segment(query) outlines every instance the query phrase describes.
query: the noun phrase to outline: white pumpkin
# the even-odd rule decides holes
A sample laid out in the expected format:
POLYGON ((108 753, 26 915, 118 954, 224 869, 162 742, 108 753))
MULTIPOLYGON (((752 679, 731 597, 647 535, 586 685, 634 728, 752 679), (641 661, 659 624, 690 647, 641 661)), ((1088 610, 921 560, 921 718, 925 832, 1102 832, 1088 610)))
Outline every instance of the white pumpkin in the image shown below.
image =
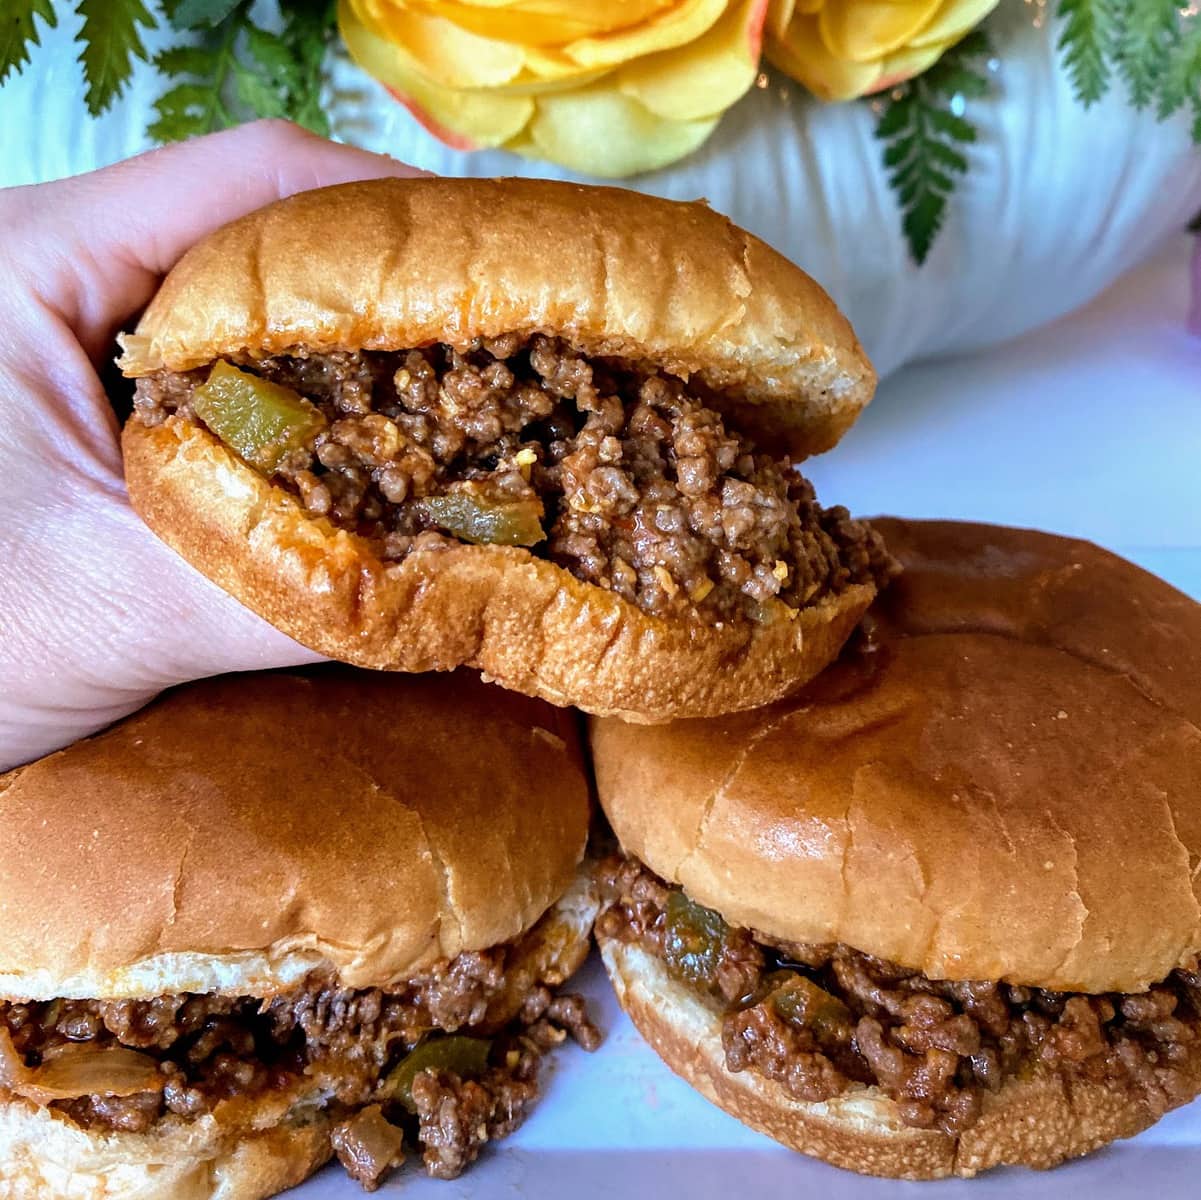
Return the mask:
MULTIPOLYGON (((1015 336, 1086 302, 1201 210, 1201 152, 1191 143, 1187 116, 1164 123, 1130 108, 1119 82, 1103 102, 1086 111, 1073 97, 1054 45, 1058 32, 1041 5, 1007 0, 987 23, 997 55, 994 98, 972 104, 980 140, 968 150, 972 169, 948 204, 948 219, 925 266, 914 266, 901 233, 899 212, 885 176, 871 109, 862 102, 822 107, 797 86, 773 73, 726 114, 712 138, 694 155, 667 169, 625 181, 627 185, 672 198, 704 198, 799 262, 825 285, 848 314, 881 373, 918 358, 975 349, 1015 336)), ((29 70, 0 88, 0 185, 55 178, 126 157, 150 146, 143 132, 164 82, 152 71, 139 65, 126 97, 99 120, 86 116, 73 36, 79 22, 66 3, 58 3, 59 29, 47 32, 29 70)), ((329 101, 336 135, 441 173, 469 175, 519 174, 572 178, 570 172, 503 152, 459 153, 436 140, 397 102, 339 52, 332 57, 329 101)), ((161 30, 147 39, 153 52, 168 39, 161 30)))
MULTIPOLYGON (((912 262, 900 229, 901 217, 884 171, 873 111, 863 102, 823 107, 792 82, 772 73, 726 114, 708 142, 694 155, 666 169, 623 181, 625 185, 680 200, 702 197, 802 265, 828 289, 850 318, 881 374, 915 359, 984 347, 1043 324, 1089 300, 1201 210, 1201 152, 1192 144, 1186 115, 1160 124, 1152 111, 1135 112, 1117 81, 1104 101, 1086 110, 1075 100, 1055 47, 1058 29, 1040 6, 1006 1, 986 24, 998 59, 990 65, 995 94, 971 105, 980 140, 967 150, 972 169, 949 201, 947 222, 922 268, 912 262)), ((561 168, 501 151, 461 153, 436 140, 399 104, 340 55, 333 71, 335 129, 340 136, 438 173, 586 178, 561 168)))

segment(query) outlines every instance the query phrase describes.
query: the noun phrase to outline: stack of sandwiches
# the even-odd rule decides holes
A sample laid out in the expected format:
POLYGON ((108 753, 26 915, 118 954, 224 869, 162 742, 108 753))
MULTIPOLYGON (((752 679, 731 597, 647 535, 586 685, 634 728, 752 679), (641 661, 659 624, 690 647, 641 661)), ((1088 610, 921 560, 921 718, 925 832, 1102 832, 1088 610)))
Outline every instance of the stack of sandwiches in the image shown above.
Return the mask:
POLYGON ((915 1179, 972 1174, 1003 1163, 1048 1167, 1139 1131, 1201 1090, 1201 606, 1095 546, 1045 534, 952 522, 862 521, 819 501, 797 464, 834 446, 872 396, 875 376, 845 319, 805 273, 709 209, 607 189, 537 182, 415 179, 354 184, 295 196, 215 232, 181 259, 123 347, 122 368, 137 384, 123 443, 131 501, 152 530, 209 578, 294 638, 340 664, 182 686, 101 735, 0 777, 0 1196, 260 1200, 296 1184, 332 1157, 370 1191, 399 1168, 451 1179, 531 1111, 546 1058, 568 1037, 593 1050, 601 1037, 569 982, 595 940, 622 1006, 665 1062, 715 1104, 788 1146, 858 1172, 915 1179))

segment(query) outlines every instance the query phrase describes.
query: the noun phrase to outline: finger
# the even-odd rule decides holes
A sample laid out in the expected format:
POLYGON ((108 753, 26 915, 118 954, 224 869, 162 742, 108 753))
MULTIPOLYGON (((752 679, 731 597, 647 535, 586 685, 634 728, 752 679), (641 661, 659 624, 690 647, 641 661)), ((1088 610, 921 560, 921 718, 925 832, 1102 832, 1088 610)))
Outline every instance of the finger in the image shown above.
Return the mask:
POLYGON ((106 351, 115 328, 147 303, 158 282, 189 246, 216 228, 270 202, 307 189, 366 178, 415 176, 423 173, 386 156, 327 141, 286 121, 263 121, 156 150, 79 177, 19 190, 8 198, 20 201, 25 236, 16 238, 17 253, 33 251, 39 260, 29 273, 32 287, 72 326, 93 360, 106 351))

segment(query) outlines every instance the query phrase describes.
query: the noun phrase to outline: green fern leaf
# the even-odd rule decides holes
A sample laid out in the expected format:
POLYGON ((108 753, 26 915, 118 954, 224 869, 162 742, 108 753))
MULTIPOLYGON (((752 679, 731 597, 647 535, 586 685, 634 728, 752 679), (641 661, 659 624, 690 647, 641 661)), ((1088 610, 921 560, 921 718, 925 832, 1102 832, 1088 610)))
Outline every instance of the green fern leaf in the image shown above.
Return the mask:
MULTIPOLYGON (((1166 119, 1187 104, 1191 106, 1194 116, 1201 120, 1201 21, 1194 17, 1179 22, 1175 38, 1165 53, 1158 79, 1157 113, 1160 119, 1166 119)), ((1201 127, 1194 125, 1193 139, 1201 142, 1201 127)))
POLYGON ((8 12, 0 14, 0 86, 11 72, 19 72, 30 59, 30 47, 40 46, 40 36, 34 18, 39 16, 48 28, 56 28, 57 21, 51 0, 12 0, 8 12))
POLYGON ((1149 105, 1156 95, 1157 85, 1175 35, 1176 15, 1174 0, 1124 0, 1117 14, 1113 55, 1119 73, 1125 81, 1132 101, 1140 109, 1149 105))
POLYGON ((979 30, 962 41, 924 75, 906 84, 885 106, 876 125, 876 135, 885 143, 883 161, 889 172, 889 182, 902 211, 902 229, 915 262, 924 262, 945 219, 947 201, 970 164, 961 148, 976 141, 976 129, 964 115, 967 100, 985 95, 989 89, 988 77, 980 72, 978 60, 989 53, 988 41, 979 30))
POLYGON ((1077 98, 1087 107, 1099 100, 1108 88, 1110 79, 1109 51, 1114 44, 1117 27, 1114 0, 1060 0, 1057 14, 1066 21, 1057 44, 1077 98))
POLYGON ((81 0, 76 11, 83 19, 83 26, 79 36, 82 46, 80 57, 87 87, 85 99, 90 115, 99 116, 122 94, 132 72, 134 58, 149 61, 138 28, 153 29, 158 25, 156 19, 141 0, 81 0))

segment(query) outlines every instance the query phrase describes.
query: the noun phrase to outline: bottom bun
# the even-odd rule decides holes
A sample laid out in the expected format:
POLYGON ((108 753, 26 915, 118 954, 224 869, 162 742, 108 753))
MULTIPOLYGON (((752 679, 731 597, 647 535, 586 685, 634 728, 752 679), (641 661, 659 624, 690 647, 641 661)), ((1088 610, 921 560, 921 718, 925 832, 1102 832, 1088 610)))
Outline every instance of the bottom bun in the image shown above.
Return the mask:
POLYGON ((393 562, 380 558, 370 541, 309 516, 297 500, 249 467, 207 431, 178 417, 151 429, 131 420, 123 435, 125 473, 133 507, 158 537, 235 598, 299 642, 323 655, 365 668, 420 672, 471 666, 504 688, 588 712, 638 723, 655 723, 754 708, 789 695, 834 659, 876 594, 875 586, 860 582, 799 609, 792 618, 761 623, 739 620, 710 625, 652 617, 613 591, 577 580, 568 571, 517 546, 455 544, 393 562))
POLYGON ((191 1121, 163 1121, 142 1134, 83 1129, 58 1113, 10 1096, 0 1102, 0 1200, 202 1200, 264 1200, 300 1183, 330 1159, 329 1122, 313 1099, 297 1102, 280 1115, 277 1104, 266 1102, 257 1117, 232 1129, 211 1115, 191 1121))
MULTIPOLYGON (((752 1071, 732 1072, 726 1068, 721 1036, 721 1011, 698 992, 670 977, 662 960, 637 946, 598 936, 603 960, 620 1003, 639 1031, 671 1069, 724 1111, 790 1148, 861 1174, 917 1180, 972 1175, 995 1166, 1014 1165, 1048 1168, 1144 1130, 1163 1115, 1125 1090, 1037 1071, 1027 1079, 1008 1079, 997 1093, 986 1096, 981 1119, 957 1137, 935 1130, 916 1129, 903 1123, 896 1104, 876 1087, 864 1087, 822 1103, 795 1100, 781 1085, 752 1071)), ((1190 1073, 1197 1091, 1201 1091, 1201 1049, 1191 1049, 1190 1073)))

